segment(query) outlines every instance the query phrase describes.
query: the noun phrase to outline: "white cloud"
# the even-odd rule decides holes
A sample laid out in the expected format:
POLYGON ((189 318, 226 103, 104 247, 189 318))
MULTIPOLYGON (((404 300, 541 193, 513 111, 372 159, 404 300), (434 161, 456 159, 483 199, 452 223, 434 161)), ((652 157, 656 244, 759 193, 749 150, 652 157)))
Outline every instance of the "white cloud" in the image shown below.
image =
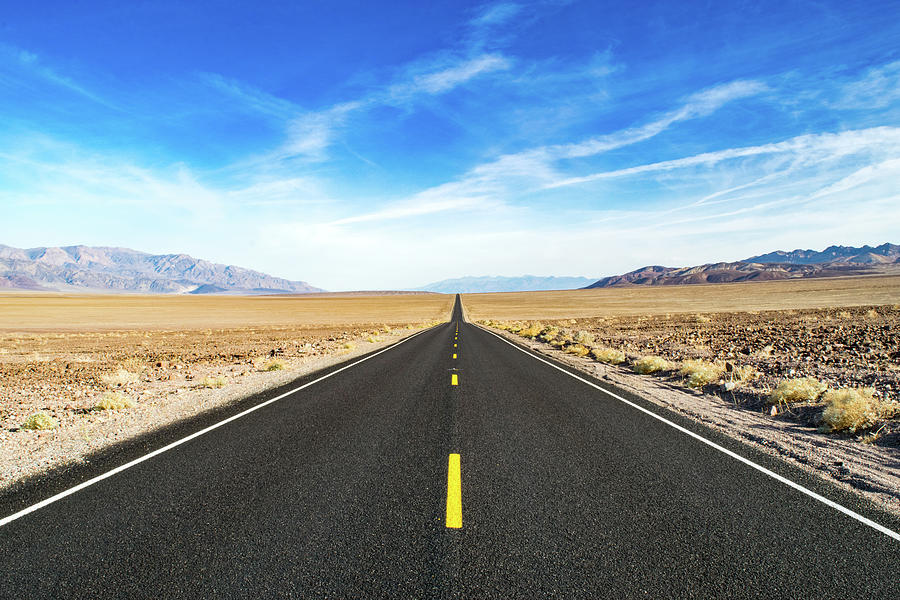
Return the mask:
POLYGON ((644 125, 627 129, 574 144, 558 145, 543 150, 552 156, 563 158, 577 158, 591 156, 649 139, 661 133, 678 122, 710 115, 724 105, 732 101, 760 94, 768 89, 764 83, 750 80, 739 80, 700 91, 688 97, 682 106, 644 125))
POLYGON ((12 62, 29 75, 37 79, 68 91, 111 109, 120 110, 118 106, 79 83, 69 76, 60 73, 42 62, 39 55, 7 44, 0 44, 0 57, 12 62))
MULTIPOLYGON (((490 54, 476 57, 470 60, 461 62, 445 69, 415 77, 412 82, 401 86, 407 93, 423 92, 427 94, 438 94, 443 93, 467 82, 475 77, 489 72, 508 69, 510 65, 510 60, 503 56, 494 54, 490 54)), ((392 92, 390 96, 394 97, 396 94, 392 92)))
POLYGON ((867 110, 887 107, 900 100, 900 61, 896 61, 868 69, 862 77, 857 80, 845 85, 840 91, 840 96, 834 104, 836 108, 855 110, 867 110))
POLYGON ((881 151, 892 148, 900 152, 900 128, 888 127, 877 127, 868 129, 835 133, 802 135, 782 142, 749 147, 735 148, 700 154, 694 156, 598 173, 585 176, 565 178, 548 184, 546 188, 554 188, 585 183, 602 179, 620 178, 648 173, 712 165, 724 161, 767 154, 789 153, 795 156, 796 160, 808 163, 819 161, 827 157, 836 158, 863 151, 877 149, 881 151))

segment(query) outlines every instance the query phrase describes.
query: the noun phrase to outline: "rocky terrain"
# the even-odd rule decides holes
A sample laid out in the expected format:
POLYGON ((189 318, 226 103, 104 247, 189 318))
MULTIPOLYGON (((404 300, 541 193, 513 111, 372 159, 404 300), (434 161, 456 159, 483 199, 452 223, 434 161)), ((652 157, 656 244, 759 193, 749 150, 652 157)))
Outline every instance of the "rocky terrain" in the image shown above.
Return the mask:
POLYGON ((238 294, 303 293, 324 291, 301 281, 291 281, 240 267, 209 262, 183 254, 169 254, 155 255, 124 248, 76 246, 21 249, 0 245, 0 288, 42 291, 161 293, 193 293, 197 294, 226 293, 238 294))
POLYGON ((721 262, 688 267, 646 266, 628 273, 603 278, 585 287, 586 289, 642 285, 650 286, 767 281, 791 279, 886 274, 900 272, 900 246, 886 243, 876 247, 866 246, 858 247, 831 246, 820 252, 810 250, 778 251, 735 262, 721 262))

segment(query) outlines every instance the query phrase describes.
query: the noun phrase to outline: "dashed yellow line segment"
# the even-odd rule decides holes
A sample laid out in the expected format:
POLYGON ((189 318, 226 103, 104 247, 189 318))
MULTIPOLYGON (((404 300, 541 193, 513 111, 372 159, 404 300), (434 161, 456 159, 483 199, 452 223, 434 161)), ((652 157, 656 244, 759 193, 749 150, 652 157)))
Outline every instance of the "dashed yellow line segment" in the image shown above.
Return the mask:
POLYGON ((449 454, 447 485, 446 520, 446 528, 462 528, 461 480, 460 454, 449 454))
POLYGON ((451 385, 454 386, 458 386, 458 375, 455 373, 451 375, 451 385))

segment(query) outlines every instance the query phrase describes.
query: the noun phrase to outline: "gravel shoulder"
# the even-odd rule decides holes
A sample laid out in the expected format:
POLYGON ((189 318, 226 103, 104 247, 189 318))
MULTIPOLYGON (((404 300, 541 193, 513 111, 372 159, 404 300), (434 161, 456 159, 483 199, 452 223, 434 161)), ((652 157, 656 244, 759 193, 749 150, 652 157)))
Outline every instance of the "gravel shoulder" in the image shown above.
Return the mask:
POLYGON ((791 418, 774 417, 718 395, 685 389, 674 376, 639 375, 624 367, 601 363, 586 357, 578 357, 539 341, 526 339, 504 330, 481 326, 519 345, 586 373, 633 392, 650 401, 705 425, 734 439, 755 447, 768 454, 782 458, 817 476, 869 499, 900 517, 900 448, 885 445, 865 444, 846 436, 821 434, 814 426, 791 418))

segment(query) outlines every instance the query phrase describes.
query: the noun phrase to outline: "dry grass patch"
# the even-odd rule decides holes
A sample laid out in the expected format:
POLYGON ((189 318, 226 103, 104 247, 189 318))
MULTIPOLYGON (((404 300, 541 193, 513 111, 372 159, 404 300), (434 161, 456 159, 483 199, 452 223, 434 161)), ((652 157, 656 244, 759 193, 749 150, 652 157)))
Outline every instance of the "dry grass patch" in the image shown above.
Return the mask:
POLYGON ((280 360, 272 360, 264 365, 263 370, 269 372, 283 370, 285 366, 284 362, 280 360))
POLYGON ((106 392, 94 407, 95 410, 120 410, 130 408, 134 406, 133 401, 127 396, 118 392, 106 392))
POLYGON ((103 384, 109 387, 117 387, 137 383, 139 377, 137 374, 120 367, 115 373, 101 375, 101 380, 103 384))
POLYGON ((720 363, 715 363, 697 359, 699 360, 687 360, 683 362, 679 374, 685 378, 685 382, 689 387, 697 389, 702 388, 721 379, 725 372, 725 365, 720 363))
POLYGON ((595 342, 595 338, 594 334, 583 330, 579 330, 574 336, 574 341, 579 344, 586 346, 593 346, 595 342))
POLYGON ((591 351, 592 356, 598 361, 603 363, 616 365, 624 363, 626 359, 625 353, 620 350, 602 347, 604 348, 596 348, 591 351))
POLYGON ((551 326, 545 328, 540 335, 539 338, 542 342, 548 343, 555 339, 559 334, 559 328, 551 326))
POLYGON ((541 323, 537 322, 519 330, 518 335, 529 338, 535 338, 543 331, 544 327, 541 323))
POLYGON ((730 391, 758 378, 761 374, 754 367, 749 365, 739 366, 734 366, 727 362, 725 376, 725 387, 726 391, 730 391))
POLYGON ((566 353, 581 357, 587 356, 591 351, 590 349, 581 344, 573 344, 575 345, 568 346, 565 350, 566 353))
POLYGON ((199 385, 204 388, 215 389, 221 388, 227 385, 227 379, 223 376, 209 377, 209 376, 202 379, 199 385))
POLYGON ((811 377, 804 377, 782 380, 769 396, 768 403, 771 405, 788 405, 796 403, 810 403, 814 402, 827 390, 827 386, 823 383, 816 379, 811 377))
POLYGON ((826 405, 822 415, 823 430, 831 432, 846 430, 854 434, 857 430, 871 427, 888 412, 880 400, 874 397, 874 388, 845 388, 836 390, 829 390, 825 395, 824 400, 826 405))
POLYGON ((665 359, 659 356, 645 356, 636 360, 632 366, 633 370, 640 374, 651 374, 671 369, 670 363, 665 359))
POLYGON ((50 430, 58 427, 58 422, 46 412, 40 411, 28 416, 21 426, 23 429, 36 430, 50 430))

